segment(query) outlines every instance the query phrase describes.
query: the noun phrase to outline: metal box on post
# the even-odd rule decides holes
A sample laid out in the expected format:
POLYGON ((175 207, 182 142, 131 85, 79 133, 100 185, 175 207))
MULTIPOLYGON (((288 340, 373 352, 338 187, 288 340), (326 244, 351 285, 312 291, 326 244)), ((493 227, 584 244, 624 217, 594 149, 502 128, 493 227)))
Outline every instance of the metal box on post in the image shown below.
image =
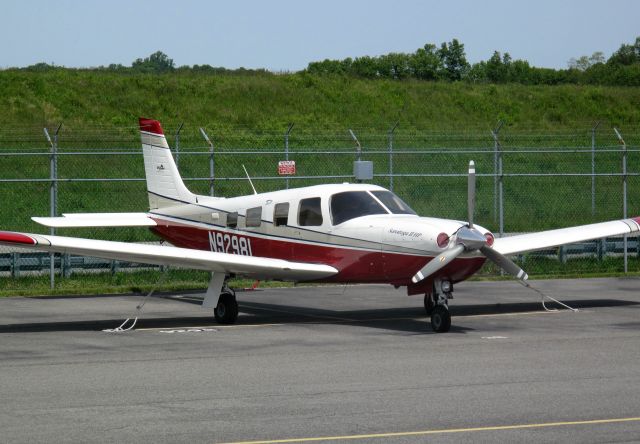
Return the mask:
POLYGON ((365 180, 369 180, 373 179, 373 161, 362 161, 358 160, 354 162, 354 175, 356 180, 359 181, 365 180))

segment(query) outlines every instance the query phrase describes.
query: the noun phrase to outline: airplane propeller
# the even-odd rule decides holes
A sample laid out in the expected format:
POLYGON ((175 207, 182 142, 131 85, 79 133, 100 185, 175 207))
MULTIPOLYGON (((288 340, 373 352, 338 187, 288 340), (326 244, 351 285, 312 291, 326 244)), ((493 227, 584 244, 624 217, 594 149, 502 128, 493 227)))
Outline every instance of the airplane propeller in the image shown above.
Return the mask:
POLYGON ((470 161, 468 173, 468 221, 467 225, 463 226, 455 233, 455 244, 443 252, 430 261, 412 277, 412 282, 417 283, 434 274, 447 265, 457 257, 464 252, 469 252, 478 251, 503 270, 524 282, 528 279, 527 273, 520 267, 508 258, 491 247, 488 242, 487 238, 474 227, 473 223, 473 219, 475 208, 475 191, 476 182, 474 161, 470 161))

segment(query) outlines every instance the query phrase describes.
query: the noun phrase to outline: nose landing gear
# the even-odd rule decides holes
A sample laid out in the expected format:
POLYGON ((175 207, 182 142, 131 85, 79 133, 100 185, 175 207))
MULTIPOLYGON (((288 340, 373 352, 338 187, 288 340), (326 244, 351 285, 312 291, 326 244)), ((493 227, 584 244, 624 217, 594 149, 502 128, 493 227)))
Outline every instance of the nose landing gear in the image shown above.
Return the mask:
POLYGON ((451 318, 448 307, 448 299, 453 298, 452 294, 453 288, 452 284, 448 281, 443 281, 439 279, 435 279, 433 285, 433 290, 431 294, 425 294, 424 303, 426 312, 431 318, 431 326, 434 332, 439 333, 444 333, 450 331, 451 322, 451 318))

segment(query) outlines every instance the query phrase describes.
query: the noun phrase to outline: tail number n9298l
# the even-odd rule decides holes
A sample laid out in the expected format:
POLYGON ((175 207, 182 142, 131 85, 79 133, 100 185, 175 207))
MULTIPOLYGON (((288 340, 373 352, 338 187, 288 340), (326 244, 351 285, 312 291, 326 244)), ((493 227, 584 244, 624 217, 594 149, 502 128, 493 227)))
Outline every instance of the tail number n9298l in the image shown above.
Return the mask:
POLYGON ((249 238, 244 237, 231 234, 212 231, 208 232, 210 248, 212 252, 216 252, 241 255, 252 256, 251 242, 249 238))

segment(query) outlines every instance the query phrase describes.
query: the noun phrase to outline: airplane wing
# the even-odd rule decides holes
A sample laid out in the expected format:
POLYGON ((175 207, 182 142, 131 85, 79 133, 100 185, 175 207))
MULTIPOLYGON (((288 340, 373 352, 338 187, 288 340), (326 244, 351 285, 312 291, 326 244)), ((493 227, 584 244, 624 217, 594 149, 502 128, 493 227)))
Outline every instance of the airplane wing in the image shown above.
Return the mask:
POLYGON ((131 227, 154 226, 156 225, 155 221, 148 217, 147 213, 73 213, 69 214, 65 214, 61 217, 32 217, 32 220, 44 226, 59 228, 76 227, 131 227))
POLYGON ((294 262, 277 259, 221 253, 168 246, 152 245, 57 236, 0 231, 0 244, 15 246, 48 252, 67 253, 141 263, 160 265, 170 265, 193 269, 225 273, 232 273, 258 279, 278 279, 300 281, 322 279, 336 274, 338 270, 328 265, 294 262))
POLYGON ((613 221, 546 231, 517 235, 495 239, 493 249, 505 255, 521 253, 554 247, 572 243, 608 237, 640 232, 640 217, 635 218, 613 221))

